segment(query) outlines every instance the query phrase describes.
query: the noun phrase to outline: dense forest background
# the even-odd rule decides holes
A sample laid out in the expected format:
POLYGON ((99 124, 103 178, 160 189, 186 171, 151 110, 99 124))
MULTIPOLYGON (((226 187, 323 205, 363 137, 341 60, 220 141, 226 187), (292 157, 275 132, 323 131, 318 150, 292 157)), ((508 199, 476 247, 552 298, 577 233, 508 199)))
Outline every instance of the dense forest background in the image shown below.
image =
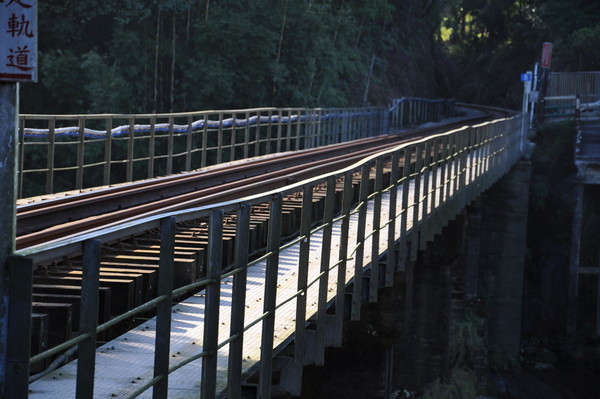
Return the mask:
POLYGON ((451 97, 464 101, 518 108, 521 94, 519 74, 531 69, 540 56, 543 41, 554 42, 553 70, 600 70, 600 2, 594 0, 195 0, 38 0, 39 83, 21 85, 21 113, 148 113, 275 106, 314 107, 385 105, 398 96, 451 97))

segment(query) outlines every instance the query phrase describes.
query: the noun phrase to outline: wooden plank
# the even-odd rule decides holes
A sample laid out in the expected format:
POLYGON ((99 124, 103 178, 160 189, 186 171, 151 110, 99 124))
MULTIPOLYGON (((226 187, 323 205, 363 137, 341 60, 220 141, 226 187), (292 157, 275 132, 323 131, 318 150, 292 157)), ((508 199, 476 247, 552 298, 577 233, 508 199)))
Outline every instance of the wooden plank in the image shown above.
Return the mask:
MULTIPOLYGON (((80 300, 80 295, 68 295, 48 294, 32 293, 32 302, 57 303, 70 304, 72 307, 72 325, 75 332, 79 324, 80 300)), ((106 317, 108 318, 109 314, 107 312, 106 317)))
MULTIPOLYGON (((140 275, 143 281, 142 298, 145 302, 155 295, 157 277, 157 271, 154 269, 146 269, 139 267, 136 265, 125 265, 122 267, 100 267, 100 276, 126 276, 130 274, 135 275, 140 275)), ((50 271, 49 275, 82 275, 83 267, 78 265, 73 267, 73 265, 68 269, 62 269, 55 271, 50 271)))
MULTIPOLYGON (((101 279, 130 279, 134 281, 134 300, 133 302, 134 306, 138 306, 142 304, 143 298, 147 297, 146 292, 146 284, 144 280, 144 274, 125 270, 120 271, 122 272, 107 271, 103 271, 99 273, 101 279)), ((67 271, 63 270, 55 271, 48 271, 48 277, 57 277, 61 278, 68 277, 73 277, 79 279, 83 279, 83 269, 78 270, 73 270, 67 271)))
POLYGON ((59 303, 54 303, 32 302, 32 311, 35 313, 49 314, 48 325, 49 330, 48 341, 50 347, 58 345, 71 338, 72 326, 72 308, 71 304, 59 303))
MULTIPOLYGON (((176 288, 194 282, 196 278, 196 272, 198 269, 198 263, 195 259, 175 258, 175 274, 174 287, 176 288)), ((101 264, 105 264, 105 262, 121 262, 135 264, 149 264, 149 263, 158 265, 159 261, 159 256, 145 256, 123 255, 109 255, 111 254, 102 256, 101 264)))
MULTIPOLYGON (((100 285, 104 287, 110 287, 112 291, 111 311, 113 315, 121 314, 133 308, 133 304, 135 303, 136 280, 132 279, 114 278, 100 278, 100 285)), ((37 284, 75 285, 80 287, 82 283, 82 277, 59 277, 47 276, 49 277, 34 276, 34 283, 37 284)))
MULTIPOLYGON (((33 283, 33 295, 38 294, 74 295, 81 296, 81 286, 58 285, 38 284, 33 283)), ((105 315, 107 316, 102 318, 107 320, 110 316, 111 292, 110 287, 100 287, 99 294, 99 315, 105 315)))

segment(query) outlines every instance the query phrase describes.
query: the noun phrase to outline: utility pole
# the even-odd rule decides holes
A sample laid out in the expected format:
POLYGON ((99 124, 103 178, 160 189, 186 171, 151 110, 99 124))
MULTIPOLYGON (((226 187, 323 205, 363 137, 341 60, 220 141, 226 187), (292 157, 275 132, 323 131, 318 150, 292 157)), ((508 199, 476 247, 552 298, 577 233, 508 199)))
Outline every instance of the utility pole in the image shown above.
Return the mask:
POLYGON ((0 72, 0 397, 4 398, 9 382, 8 356, 9 344, 8 340, 10 299, 7 259, 15 252, 16 222, 16 207, 18 124, 19 105, 18 100, 19 82, 35 82, 37 78, 37 0, 0 1, 0 72))

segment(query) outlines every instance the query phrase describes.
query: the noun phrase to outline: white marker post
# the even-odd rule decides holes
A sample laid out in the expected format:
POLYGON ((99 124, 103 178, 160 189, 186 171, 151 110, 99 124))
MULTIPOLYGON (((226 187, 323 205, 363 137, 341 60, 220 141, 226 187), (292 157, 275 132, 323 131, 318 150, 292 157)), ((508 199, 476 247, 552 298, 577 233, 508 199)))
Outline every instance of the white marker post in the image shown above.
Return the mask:
POLYGON ((0 0, 0 396, 4 397, 7 385, 7 358, 8 342, 7 338, 8 324, 8 286, 7 259, 15 251, 16 221, 16 190, 18 130, 18 82, 35 82, 37 78, 37 0, 0 0))

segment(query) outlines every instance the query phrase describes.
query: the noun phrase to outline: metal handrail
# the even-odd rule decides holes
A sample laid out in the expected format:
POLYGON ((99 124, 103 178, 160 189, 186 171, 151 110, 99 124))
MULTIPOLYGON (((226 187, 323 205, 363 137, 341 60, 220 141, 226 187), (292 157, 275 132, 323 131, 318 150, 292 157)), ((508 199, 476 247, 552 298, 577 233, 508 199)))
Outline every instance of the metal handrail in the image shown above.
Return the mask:
POLYGON ((278 152, 305 149, 388 133, 388 129, 439 119, 453 112, 453 101, 405 98, 395 100, 391 108, 376 107, 364 108, 261 108, 162 114, 19 115, 19 133, 20 153, 18 184, 18 197, 22 198, 127 182, 188 171, 225 162, 278 152), (396 116, 405 108, 412 110, 401 117, 396 116))

